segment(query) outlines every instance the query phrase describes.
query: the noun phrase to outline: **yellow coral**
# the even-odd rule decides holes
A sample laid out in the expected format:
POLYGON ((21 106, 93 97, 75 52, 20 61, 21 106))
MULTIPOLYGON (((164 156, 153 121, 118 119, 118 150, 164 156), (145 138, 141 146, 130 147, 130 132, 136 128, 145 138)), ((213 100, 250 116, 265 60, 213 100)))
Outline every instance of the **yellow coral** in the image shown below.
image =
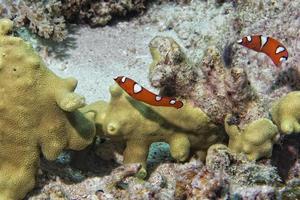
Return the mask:
POLYGON ((12 23, 7 20, 0 20, 0 27, 0 123, 0 200, 12 200, 21 199, 34 187, 35 181, 35 176, 39 161, 40 151, 47 159, 53 160, 61 153, 64 148, 68 148, 76 150, 82 149, 92 142, 95 134, 94 115, 92 112, 81 113, 75 109, 84 106, 84 99, 73 92, 76 86, 77 82, 74 78, 62 79, 58 77, 48 69, 29 44, 25 43, 22 39, 6 35, 12 27, 12 23))
POLYGON ((6 35, 12 30, 13 26, 13 22, 11 20, 7 19, 0 19, 0 36, 6 35))
POLYGON ((300 92, 298 91, 294 91, 296 92, 291 92, 273 104, 271 111, 272 118, 275 123, 283 133, 288 134, 295 132, 300 132, 300 126, 299 122, 300 118, 300 92))
POLYGON ((102 125, 103 121, 102 123, 103 116, 107 110, 108 104, 107 102, 103 101, 100 100, 85 106, 77 110, 84 114, 89 113, 93 113, 94 115, 94 122, 96 129, 96 134, 100 136, 102 136, 104 135, 102 125))
POLYGON ((148 153, 149 147, 153 142, 164 141, 169 143, 172 157, 179 161, 184 161, 189 157, 190 149, 206 151, 210 145, 220 141, 224 135, 218 129, 201 109, 193 106, 189 103, 185 103, 183 107, 179 109, 175 109, 171 107, 159 107, 147 105, 139 101, 134 100, 116 84, 110 88, 111 96, 111 100, 106 110, 98 120, 100 120, 99 124, 103 124, 103 130, 106 135, 112 138, 121 139, 126 142, 126 148, 124 152, 124 163, 141 163, 143 167, 139 174, 143 178, 146 174, 146 160, 148 153))
POLYGON ((247 124, 243 130, 240 130, 238 126, 229 123, 231 117, 229 114, 225 119, 225 129, 229 137, 229 142, 228 147, 234 152, 239 153, 243 152, 247 155, 248 159, 252 160, 256 160, 263 157, 270 157, 272 153, 272 148, 273 144, 277 141, 278 137, 278 130, 276 126, 269 120, 265 118, 262 118, 247 124))

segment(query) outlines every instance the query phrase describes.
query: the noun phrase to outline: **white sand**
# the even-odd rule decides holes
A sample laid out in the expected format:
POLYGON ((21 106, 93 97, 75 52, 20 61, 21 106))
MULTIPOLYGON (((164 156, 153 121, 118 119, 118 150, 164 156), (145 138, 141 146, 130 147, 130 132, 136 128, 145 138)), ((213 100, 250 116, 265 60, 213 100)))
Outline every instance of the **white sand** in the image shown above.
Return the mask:
POLYGON ((74 76, 79 82, 76 92, 86 97, 88 103, 101 99, 104 100, 108 100, 110 96, 109 93, 109 86, 114 83, 113 77, 124 75, 133 79, 145 87, 149 88, 150 86, 147 76, 148 72, 148 65, 152 62, 152 58, 148 48, 148 44, 153 37, 157 34, 157 28, 153 25, 137 25, 138 22, 134 19, 135 23, 121 22, 114 26, 107 26, 103 28, 97 28, 93 29, 88 27, 81 27, 76 33, 71 35, 76 41, 76 48, 68 50, 69 57, 63 60, 63 61, 49 57, 46 61, 48 67, 61 77, 65 77, 74 76))

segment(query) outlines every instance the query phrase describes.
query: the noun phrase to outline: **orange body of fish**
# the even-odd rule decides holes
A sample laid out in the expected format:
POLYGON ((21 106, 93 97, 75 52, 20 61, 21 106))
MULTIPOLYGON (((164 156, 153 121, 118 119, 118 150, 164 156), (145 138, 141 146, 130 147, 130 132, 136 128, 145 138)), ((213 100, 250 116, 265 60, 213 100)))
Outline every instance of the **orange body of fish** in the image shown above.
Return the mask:
POLYGON ((248 48, 249 48, 258 52, 262 52, 269 56, 272 60, 274 64, 278 67, 282 64, 280 63, 287 61, 288 57, 288 52, 284 45, 275 39, 270 37, 259 35, 255 35, 253 36, 247 36, 236 42, 248 48))
POLYGON ((162 97, 153 93, 146 89, 141 86, 133 80, 127 77, 123 76, 120 76, 114 79, 123 90, 127 93, 133 98, 139 101, 141 101, 150 105, 157 106, 174 107, 178 109, 182 107, 183 103, 180 101, 170 97, 162 97))

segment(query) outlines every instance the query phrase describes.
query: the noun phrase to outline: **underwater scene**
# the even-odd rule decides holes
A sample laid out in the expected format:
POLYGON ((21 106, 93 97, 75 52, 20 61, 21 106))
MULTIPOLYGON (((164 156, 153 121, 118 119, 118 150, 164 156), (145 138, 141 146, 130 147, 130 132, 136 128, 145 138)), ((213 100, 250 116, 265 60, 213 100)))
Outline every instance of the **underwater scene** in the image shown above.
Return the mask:
POLYGON ((39 0, 0 0, 0 200, 295 200, 300 199, 300 11, 300 0, 39 0))

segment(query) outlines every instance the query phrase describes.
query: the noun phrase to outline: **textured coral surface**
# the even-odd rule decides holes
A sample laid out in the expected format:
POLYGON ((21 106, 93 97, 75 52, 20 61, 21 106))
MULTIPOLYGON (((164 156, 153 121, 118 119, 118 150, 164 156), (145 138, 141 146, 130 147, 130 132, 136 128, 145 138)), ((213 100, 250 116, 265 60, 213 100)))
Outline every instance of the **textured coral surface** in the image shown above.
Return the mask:
POLYGON ((190 155, 190 151, 192 152, 196 150, 202 151, 202 159, 205 158, 206 151, 210 145, 218 142, 222 142, 225 134, 215 126, 203 111, 198 108, 194 107, 189 103, 185 102, 182 108, 178 109, 171 107, 150 106, 131 98, 119 85, 115 84, 114 86, 110 87, 111 99, 105 111, 99 119, 103 129, 104 135, 113 139, 117 139, 126 143, 126 148, 124 152, 124 163, 141 163, 145 171, 146 165, 146 161, 150 145, 154 142, 167 142, 170 146, 170 152, 172 157, 178 161, 186 161, 190 155))
POLYGON ((0 123, 1 130, 0 135, 0 199, 11 200, 23 198, 34 186, 35 182, 35 176, 39 163, 39 157, 41 152, 48 160, 54 160, 61 153, 64 148, 76 149, 79 150, 91 143, 95 134, 95 128, 93 122, 94 113, 79 113, 76 109, 84 105, 84 98, 73 92, 76 86, 77 82, 74 78, 64 79, 59 78, 46 67, 39 56, 35 53, 31 46, 19 38, 5 35, 12 27, 12 23, 8 20, 0 20, 0 52, 1 56, 0 61, 0 108, 1 112, 0 123), (78 125, 78 120, 82 123, 78 125))
POLYGON ((300 93, 297 91, 293 92, 291 92, 274 103, 271 112, 272 118, 278 126, 283 133, 287 134, 300 132, 300 126, 299 122, 300 116, 299 112, 300 110, 299 103, 300 93))
POLYGON ((273 124, 271 120, 264 118, 259 119, 252 122, 246 125, 242 131, 234 124, 230 124, 232 116, 227 116, 225 120, 225 130, 229 137, 229 141, 228 146, 232 151, 239 153, 244 152, 250 160, 257 160, 264 157, 271 157, 272 153, 273 145, 279 138, 279 134, 277 126, 273 124))

